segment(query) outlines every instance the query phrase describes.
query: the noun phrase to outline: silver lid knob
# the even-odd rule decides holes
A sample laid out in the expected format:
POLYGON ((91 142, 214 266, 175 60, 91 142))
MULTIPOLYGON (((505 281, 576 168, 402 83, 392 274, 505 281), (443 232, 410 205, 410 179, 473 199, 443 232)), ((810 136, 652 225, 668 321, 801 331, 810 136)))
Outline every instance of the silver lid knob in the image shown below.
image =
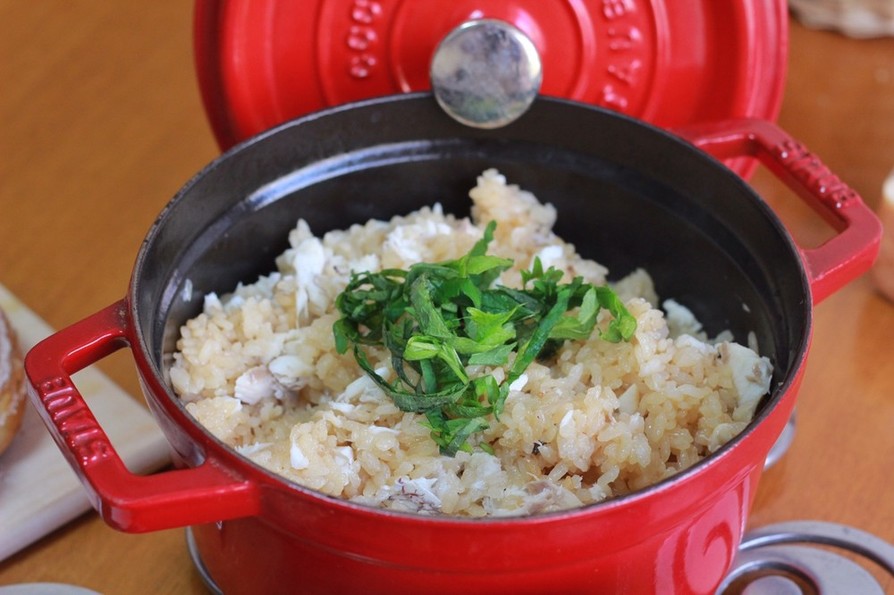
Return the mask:
POLYGON ((467 21, 455 29, 442 40, 435 52, 430 69, 431 84, 437 102, 451 117, 464 124, 479 128, 495 128, 507 125, 527 111, 539 92, 542 81, 542 65, 538 51, 529 37, 516 27, 504 21, 489 19, 467 21))

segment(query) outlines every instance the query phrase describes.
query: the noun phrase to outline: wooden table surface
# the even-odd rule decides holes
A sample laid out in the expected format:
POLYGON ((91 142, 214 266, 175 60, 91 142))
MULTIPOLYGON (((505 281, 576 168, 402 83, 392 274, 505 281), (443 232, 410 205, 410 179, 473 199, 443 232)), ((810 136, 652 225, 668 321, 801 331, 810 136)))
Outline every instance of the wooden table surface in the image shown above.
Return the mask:
MULTIPOLYGON (((137 248, 152 221, 176 190, 218 152, 201 105, 192 63, 191 2, 85 2, 0 0, 0 281, 55 329, 79 320, 124 296, 137 248)), ((813 345, 799 402, 795 442, 779 464, 765 473, 752 515, 752 528, 786 520, 812 519, 843 523, 872 532, 894 544, 894 383, 894 305, 876 294, 868 277, 861 278, 817 306, 813 345)), ((821 157, 874 208, 879 206, 882 182, 894 166, 894 39, 854 40, 833 33, 812 31, 791 23, 789 71, 780 125, 821 157)), ((0 584, 43 581, 73 583, 104 593, 202 593, 204 587, 188 556, 183 529, 133 536, 107 528, 92 511, 0 564, 0 584)), ((805 246, 824 237, 826 227, 762 169, 752 181, 805 246)), ((143 399, 126 349, 97 365, 136 399, 143 399)))

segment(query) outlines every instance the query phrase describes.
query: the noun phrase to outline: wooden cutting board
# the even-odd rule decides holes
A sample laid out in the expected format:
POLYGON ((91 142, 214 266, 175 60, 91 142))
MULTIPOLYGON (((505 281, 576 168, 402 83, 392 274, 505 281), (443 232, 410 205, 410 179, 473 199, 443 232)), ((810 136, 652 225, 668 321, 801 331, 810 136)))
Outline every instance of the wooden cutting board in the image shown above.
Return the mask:
MULTIPOLYGON (((29 401, 20 431, 9 448, 0 457, 0 561, 53 531, 91 508, 82 485, 54 442, 37 413, 29 401)), ((96 368, 88 368, 72 376, 75 383, 129 469, 136 473, 153 472, 170 461, 167 441, 147 410, 96 368)), ((0 284, 0 304, 18 335, 25 351, 53 332, 51 328, 0 284)))

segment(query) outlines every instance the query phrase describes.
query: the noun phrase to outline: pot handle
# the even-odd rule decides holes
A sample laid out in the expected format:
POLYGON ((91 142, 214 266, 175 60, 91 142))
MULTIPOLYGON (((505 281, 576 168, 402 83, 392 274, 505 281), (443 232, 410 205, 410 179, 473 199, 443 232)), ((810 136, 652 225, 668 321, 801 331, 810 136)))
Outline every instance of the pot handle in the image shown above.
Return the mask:
POLYGON ((770 121, 745 118, 675 129, 674 132, 718 159, 725 159, 747 156, 756 157, 773 173, 820 215, 839 233, 818 247, 800 249, 805 262, 814 303, 818 303, 869 269, 878 252, 882 232, 880 221, 854 190, 849 187, 802 144, 770 121))
POLYGON ((61 450, 87 490, 91 504, 111 527, 128 532, 145 532, 224 520, 257 514, 260 506, 256 485, 231 474, 210 458, 195 468, 170 470, 144 476, 134 474, 129 471, 71 379, 71 375, 122 348, 131 346, 126 302, 122 300, 46 338, 30 350, 25 359, 25 370, 29 380, 28 392, 32 402, 61 450))

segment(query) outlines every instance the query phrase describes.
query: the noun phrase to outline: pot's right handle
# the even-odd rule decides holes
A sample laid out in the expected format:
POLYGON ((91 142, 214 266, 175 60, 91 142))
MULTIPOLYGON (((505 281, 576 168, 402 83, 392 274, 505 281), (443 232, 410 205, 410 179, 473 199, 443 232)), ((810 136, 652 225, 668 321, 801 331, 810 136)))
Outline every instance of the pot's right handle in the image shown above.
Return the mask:
POLYGON ((737 119, 682 128, 673 130, 696 146, 719 159, 749 156, 758 158, 763 164, 827 221, 839 233, 817 248, 801 248, 810 282, 813 301, 818 303, 869 269, 878 253, 882 230, 879 220, 858 194, 844 183, 802 144, 771 122, 757 119, 737 119))
POLYGON ((122 300, 46 338, 30 350, 25 359, 25 369, 29 382, 28 390, 30 398, 55 441, 86 488, 92 505, 110 526, 127 532, 144 532, 212 522, 257 514, 259 507, 258 491, 255 484, 235 476, 210 459, 195 468, 166 471, 146 476, 135 475, 129 471, 72 380, 71 375, 130 344, 126 303, 122 300))

